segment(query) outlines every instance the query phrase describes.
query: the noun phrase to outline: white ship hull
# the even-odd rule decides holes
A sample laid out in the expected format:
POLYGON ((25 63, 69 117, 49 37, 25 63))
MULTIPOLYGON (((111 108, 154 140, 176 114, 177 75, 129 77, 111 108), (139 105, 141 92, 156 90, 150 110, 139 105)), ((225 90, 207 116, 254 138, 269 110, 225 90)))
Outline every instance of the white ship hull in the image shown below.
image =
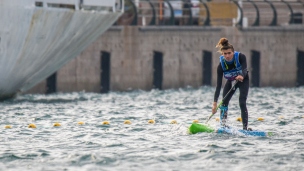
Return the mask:
POLYGON ((65 4, 61 4, 60 0, 39 0, 39 3, 34 0, 1 0, 0 3, 0 93, 0 99, 8 98, 13 96, 17 93, 26 91, 41 81, 45 79, 83 51, 89 45, 110 27, 118 18, 122 14, 123 9, 117 10, 114 5, 112 10, 111 4, 115 4, 115 0, 81 0, 62 0, 65 4))

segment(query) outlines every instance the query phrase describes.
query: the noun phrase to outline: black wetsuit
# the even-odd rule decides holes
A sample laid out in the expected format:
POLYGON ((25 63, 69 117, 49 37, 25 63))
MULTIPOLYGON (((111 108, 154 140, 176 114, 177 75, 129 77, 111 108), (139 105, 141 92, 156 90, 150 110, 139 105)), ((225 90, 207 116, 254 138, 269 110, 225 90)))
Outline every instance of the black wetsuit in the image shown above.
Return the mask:
MULTIPOLYGON (((243 125, 243 129, 247 129, 248 121, 248 113, 246 105, 246 102, 249 89, 249 78, 247 68, 246 56, 240 52, 239 57, 239 61, 242 67, 243 81, 244 82, 238 82, 235 87, 237 87, 229 93, 227 97, 223 102, 222 106, 228 106, 230 100, 235 92, 237 88, 239 88, 240 94, 239 99, 239 103, 241 110, 241 114, 243 125)), ((223 72, 223 71, 222 67, 220 62, 217 68, 217 83, 216 90, 214 96, 214 102, 217 102, 220 92, 222 84, 223 72)), ((227 80, 224 87, 223 92, 223 98, 231 88, 232 86, 232 81, 227 80)), ((228 66, 228 70, 234 69, 235 67, 234 61, 232 64, 227 64, 228 66)))

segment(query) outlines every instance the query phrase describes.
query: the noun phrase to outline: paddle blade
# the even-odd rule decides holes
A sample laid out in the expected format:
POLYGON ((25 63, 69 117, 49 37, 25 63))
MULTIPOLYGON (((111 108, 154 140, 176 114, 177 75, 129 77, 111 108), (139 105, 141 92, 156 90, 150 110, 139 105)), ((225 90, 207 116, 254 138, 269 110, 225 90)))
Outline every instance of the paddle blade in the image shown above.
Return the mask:
POLYGON ((273 136, 276 135, 272 132, 268 132, 267 135, 269 136, 273 136))
POLYGON ((192 123, 192 124, 189 128, 189 132, 193 134, 195 134, 201 132, 206 132, 211 133, 209 132, 214 132, 214 129, 206 125, 194 123, 192 123))

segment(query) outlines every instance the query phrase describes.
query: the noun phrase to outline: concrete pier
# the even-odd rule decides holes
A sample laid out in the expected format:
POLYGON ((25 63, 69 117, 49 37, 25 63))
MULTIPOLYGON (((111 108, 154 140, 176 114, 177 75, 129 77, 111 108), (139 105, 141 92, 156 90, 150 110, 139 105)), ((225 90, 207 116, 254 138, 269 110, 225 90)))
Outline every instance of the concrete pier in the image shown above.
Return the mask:
MULTIPOLYGON (((57 90, 60 92, 83 91, 92 92, 100 92, 101 88, 101 66, 102 52, 106 52, 110 54, 110 91, 126 91, 132 89, 138 89, 149 90, 153 88, 153 72, 154 74, 153 61, 155 52, 162 54, 163 63, 162 88, 164 89, 184 87, 186 86, 199 87, 203 85, 203 72, 208 75, 208 71, 204 71, 203 51, 212 53, 211 69, 211 86, 215 86, 216 82, 216 68, 219 62, 219 54, 215 46, 221 37, 226 37, 234 46, 236 51, 239 51, 246 55, 250 77, 253 71, 252 60, 252 51, 260 53, 258 82, 261 87, 273 86, 274 87, 295 87, 298 83, 299 77, 297 62, 303 53, 304 49, 304 29, 303 25, 291 26, 269 27, 252 27, 241 29, 234 27, 206 27, 158 26, 152 27, 128 26, 112 27, 85 50, 75 59, 66 65, 57 72, 57 90)), ((30 92, 41 92, 45 91, 40 87, 45 87, 45 81, 33 88, 30 92)))

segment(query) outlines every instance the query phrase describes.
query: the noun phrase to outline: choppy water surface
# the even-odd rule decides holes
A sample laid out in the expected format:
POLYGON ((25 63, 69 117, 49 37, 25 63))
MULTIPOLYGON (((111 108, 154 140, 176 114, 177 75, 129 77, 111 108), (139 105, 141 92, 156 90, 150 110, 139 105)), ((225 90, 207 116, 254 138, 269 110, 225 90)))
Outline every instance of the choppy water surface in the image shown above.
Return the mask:
MULTIPOLYGON (((276 132, 276 136, 268 137, 248 137, 233 135, 222 135, 214 133, 204 133, 189 135, 187 130, 193 120, 198 118, 202 123, 209 117, 213 98, 214 88, 208 87, 203 87, 199 89, 159 90, 104 94, 84 93, 61 94, 49 95, 26 95, 1 103, 0 128, 1 132, 0 147, 0 170, 123 170, 275 170, 304 170, 304 126, 303 122, 304 110, 304 88, 251 88, 248 103, 250 126, 254 129, 276 132), (37 128, 33 129, 27 128, 30 123, 36 124, 37 128), (126 120, 130 120, 132 124, 127 126, 122 123, 126 120), (53 127, 54 122, 59 122, 62 127, 53 127), (101 125, 104 120, 110 121, 110 125, 101 125), (149 119, 154 119, 156 124, 148 124, 149 119), (4 129, 4 125, 11 125, 13 129, 4 129), (257 117, 263 117, 265 121, 257 121, 257 117), (176 120, 179 124, 170 124, 171 120, 176 120), (85 125, 78 125, 78 121, 84 121, 85 125)), ((238 93, 236 93, 229 106, 229 124, 242 128, 241 123, 235 120, 240 116, 238 104, 238 93)), ((219 123, 214 120, 219 116, 214 116, 209 123, 214 127, 219 123)))

